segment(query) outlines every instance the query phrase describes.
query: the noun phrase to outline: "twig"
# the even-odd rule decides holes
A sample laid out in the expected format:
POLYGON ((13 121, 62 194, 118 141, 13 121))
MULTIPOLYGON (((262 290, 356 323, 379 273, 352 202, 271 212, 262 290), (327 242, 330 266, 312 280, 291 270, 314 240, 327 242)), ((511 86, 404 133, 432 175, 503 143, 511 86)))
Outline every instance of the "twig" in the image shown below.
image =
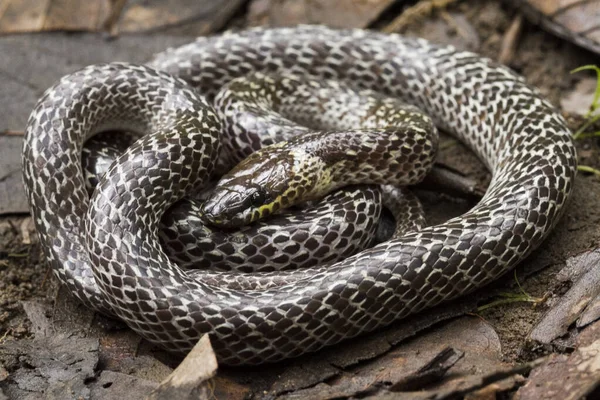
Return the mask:
POLYGON ((29 224, 31 221, 31 217, 26 217, 28 218, 23 219, 19 227, 22 239, 22 241, 21 239, 22 244, 28 245, 31 244, 31 238, 29 232, 29 224))
POLYGON ((52 268, 48 267, 47 266, 44 276, 40 285, 40 288, 44 288, 48 278, 49 274, 52 268))
POLYGON ((109 14, 103 22, 102 25, 102 30, 109 33, 110 37, 114 37, 118 34, 117 23, 121 17, 122 12, 126 4, 127 0, 111 0, 111 8, 109 14))
POLYGON ((501 63, 506 64, 510 64, 513 60, 518 43, 521 35, 523 23, 523 18, 521 14, 518 14, 513 20, 509 28, 506 32, 503 38, 501 46, 500 54, 498 60, 501 63))
POLYGON ((22 131, 15 131, 9 130, 5 130, 0 132, 0 135, 7 136, 24 136, 24 132, 22 131))
POLYGON ((469 35, 465 30, 463 26, 450 14, 444 10, 441 10, 440 13, 441 18, 464 39, 469 39, 469 35))
POLYGON ((4 334, 0 338, 0 344, 4 342, 8 336, 12 331, 12 328, 8 328, 4 334))

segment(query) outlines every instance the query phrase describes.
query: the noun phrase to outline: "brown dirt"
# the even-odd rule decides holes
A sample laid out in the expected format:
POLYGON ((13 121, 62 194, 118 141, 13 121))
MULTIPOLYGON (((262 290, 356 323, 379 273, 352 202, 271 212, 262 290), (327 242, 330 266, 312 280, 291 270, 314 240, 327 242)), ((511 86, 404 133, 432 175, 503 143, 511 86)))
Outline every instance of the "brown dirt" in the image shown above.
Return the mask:
POLYGON ((41 256, 41 249, 36 244, 27 244, 28 238, 37 243, 37 238, 31 227, 31 219, 27 217, 5 217, 0 220, 0 339, 1 344, 3 339, 27 337, 29 333, 29 324, 23 313, 21 302, 32 298, 43 297, 51 301, 49 297, 53 279, 41 256))
MULTIPOLYGON (((0 218, 0 343, 7 338, 21 338, 29 336, 29 326, 19 302, 29 299, 42 299, 50 304, 54 301, 56 281, 46 268, 28 218, 11 216, 0 218), (27 243, 28 235, 32 243, 27 243)), ((556 284, 553 277, 564 265, 566 259, 585 250, 598 247, 600 240, 600 208, 596 207, 600 192, 600 180, 592 176, 578 175, 572 199, 565 215, 547 241, 517 269, 522 288, 534 298, 560 294, 565 290, 556 284)), ((526 22, 515 56, 510 66, 525 76, 529 82, 538 86, 556 106, 566 92, 572 89, 580 76, 568 74, 570 70, 593 61, 591 54, 540 30, 526 22)), ((528 303, 515 303, 491 308, 478 314, 494 326, 501 339, 505 361, 512 362, 536 356, 526 345, 527 334, 545 310, 544 305, 534 307, 528 303)), ((498 55, 503 35, 515 15, 514 11, 495 2, 463 1, 448 10, 450 16, 461 16, 472 25, 482 44, 476 51, 493 58, 498 55)), ((441 160, 482 184, 490 178, 475 157, 461 145, 457 143, 448 145, 441 153, 441 160)), ((425 195, 423 198, 432 223, 456 215, 469 208, 470 204, 450 200, 445 197, 425 195)), ((439 15, 427 19, 427 24, 408 28, 407 34, 426 37, 439 41, 460 41, 459 32, 446 25, 447 38, 433 37, 428 24, 445 23, 439 15)), ((580 163, 600 168, 600 144, 595 138, 578 141, 580 163)), ((498 291, 518 292, 513 275, 506 277, 494 286, 498 291)), ((573 129, 581 123, 581 118, 567 118, 573 129)))

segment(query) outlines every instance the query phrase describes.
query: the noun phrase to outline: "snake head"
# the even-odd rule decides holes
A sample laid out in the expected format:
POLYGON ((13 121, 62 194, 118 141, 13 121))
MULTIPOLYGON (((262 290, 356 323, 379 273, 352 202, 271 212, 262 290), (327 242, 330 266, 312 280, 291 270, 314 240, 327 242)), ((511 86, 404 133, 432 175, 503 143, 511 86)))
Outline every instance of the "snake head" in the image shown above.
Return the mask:
POLYGON ((282 152, 271 154, 259 151, 254 153, 244 160, 221 179, 202 207, 202 218, 207 224, 226 227, 237 227, 245 225, 272 214, 287 205, 286 194, 290 186, 290 177, 289 172, 292 166, 291 160, 282 152))

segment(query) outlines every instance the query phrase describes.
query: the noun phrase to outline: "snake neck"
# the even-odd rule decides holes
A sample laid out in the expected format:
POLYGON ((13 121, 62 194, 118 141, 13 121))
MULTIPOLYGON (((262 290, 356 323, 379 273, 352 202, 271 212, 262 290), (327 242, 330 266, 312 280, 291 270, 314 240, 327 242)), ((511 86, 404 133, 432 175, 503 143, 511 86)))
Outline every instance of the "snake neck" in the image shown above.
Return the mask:
POLYGON ((278 200, 282 208, 286 208, 323 197, 332 191, 346 184, 340 180, 341 176, 337 171, 336 164, 344 164, 344 159, 332 165, 323 158, 315 153, 303 148, 296 148, 289 151, 293 163, 290 169, 290 176, 288 180, 288 189, 280 195, 278 200))
POLYGON ((306 201, 318 199, 343 186, 357 184, 382 184, 388 182, 400 186, 416 183, 423 178, 432 165, 436 150, 436 131, 424 132, 419 129, 398 129, 351 130, 340 132, 314 132, 261 149, 240 163, 219 182, 204 206, 204 221, 210 224, 228 227, 233 227, 245 225, 306 201))

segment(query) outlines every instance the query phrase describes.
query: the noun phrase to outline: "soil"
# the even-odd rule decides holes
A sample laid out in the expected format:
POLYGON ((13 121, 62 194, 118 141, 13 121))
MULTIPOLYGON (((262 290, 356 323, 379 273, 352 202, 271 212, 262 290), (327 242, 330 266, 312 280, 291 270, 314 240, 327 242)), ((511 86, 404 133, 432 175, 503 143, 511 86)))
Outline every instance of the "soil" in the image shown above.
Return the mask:
MULTIPOLYGON (((21 216, 0 217, 0 343, 8 338, 19 339, 31 336, 30 324, 25 316, 21 304, 23 300, 38 299, 53 305, 57 291, 57 282, 46 266, 29 217, 21 216)), ((600 242, 600 208, 596 207, 600 192, 600 181, 597 177, 580 173, 577 177, 572 198, 564 216, 544 244, 518 267, 516 276, 523 290, 533 298, 538 299, 559 296, 566 290, 553 279, 569 257, 597 247, 600 242)), ((592 54, 541 30, 526 22, 515 53, 509 66, 525 76, 528 82, 536 86, 558 107, 560 99, 574 87, 580 76, 570 74, 571 69, 594 62, 592 54)), ((444 17, 436 15, 413 27, 407 27, 405 34, 424 37, 441 42, 451 42, 468 46, 471 42, 461 37, 461 29, 454 29, 451 20, 468 23, 467 32, 473 31, 480 43, 476 50, 483 55, 494 58, 499 54, 503 36, 517 12, 496 2, 465 1, 450 7, 444 17), (433 25, 443 27, 434 30, 433 25)), ((527 335, 546 310, 545 301, 540 301, 538 305, 528 302, 520 302, 493 307, 475 313, 493 325, 501 340, 504 361, 511 363, 536 358, 540 353, 527 344, 527 335)), ((489 175, 475 156, 459 143, 446 138, 439 159, 484 186, 489 180, 489 175)), ((431 224, 460 214, 472 207, 472 203, 429 193, 418 193, 424 202, 431 224)), ((600 168, 600 144, 597 139, 577 140, 580 164, 600 168)), ((497 291, 515 293, 519 291, 514 274, 509 274, 493 286, 497 291)), ((571 129, 576 130, 582 122, 582 117, 565 115, 571 129)))

